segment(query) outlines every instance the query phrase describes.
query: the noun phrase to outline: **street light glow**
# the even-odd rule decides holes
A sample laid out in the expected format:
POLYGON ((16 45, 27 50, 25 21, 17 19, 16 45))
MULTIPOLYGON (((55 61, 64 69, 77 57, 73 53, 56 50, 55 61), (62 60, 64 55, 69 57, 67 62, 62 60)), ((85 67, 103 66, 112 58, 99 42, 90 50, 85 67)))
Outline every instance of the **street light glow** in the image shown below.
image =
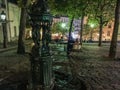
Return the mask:
POLYGON ((94 26, 94 24, 90 24, 91 28, 95 27, 94 26))
POLYGON ((66 24, 67 23, 62 23, 61 26, 63 28, 65 28, 66 24))
POLYGON ((6 19, 6 15, 3 10, 0 16, 1 20, 5 21, 4 20, 6 19))

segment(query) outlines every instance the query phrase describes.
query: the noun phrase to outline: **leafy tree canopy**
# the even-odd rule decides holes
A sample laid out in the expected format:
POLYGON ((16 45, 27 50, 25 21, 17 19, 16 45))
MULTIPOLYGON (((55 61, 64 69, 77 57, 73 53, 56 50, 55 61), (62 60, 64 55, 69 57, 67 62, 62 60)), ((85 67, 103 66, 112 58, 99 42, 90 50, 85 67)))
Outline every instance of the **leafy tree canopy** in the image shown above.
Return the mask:
POLYGON ((99 22, 100 18, 101 17, 103 21, 103 23, 104 23, 109 21, 114 18, 114 16, 115 4, 116 0, 95 0, 91 2, 91 7, 88 9, 90 9, 89 12, 90 17, 95 17, 99 22))
POLYGON ((90 0, 75 0, 77 1, 71 0, 48 0, 49 2, 48 1, 50 8, 53 10, 51 10, 53 14, 68 15, 70 17, 74 16, 78 18, 79 17, 80 17, 82 13, 83 15, 83 11, 85 15, 86 9, 88 6, 88 1, 90 0))
POLYGON ((89 26, 94 25, 93 27, 95 28, 99 26, 99 22, 94 18, 89 18, 88 20, 88 24, 89 26))
POLYGON ((68 25, 67 23, 57 22, 59 23, 55 23, 52 28, 52 32, 55 33, 59 33, 66 34, 64 33, 68 32, 68 27, 67 29, 68 25), (66 24, 63 26, 62 28, 62 24, 66 24))

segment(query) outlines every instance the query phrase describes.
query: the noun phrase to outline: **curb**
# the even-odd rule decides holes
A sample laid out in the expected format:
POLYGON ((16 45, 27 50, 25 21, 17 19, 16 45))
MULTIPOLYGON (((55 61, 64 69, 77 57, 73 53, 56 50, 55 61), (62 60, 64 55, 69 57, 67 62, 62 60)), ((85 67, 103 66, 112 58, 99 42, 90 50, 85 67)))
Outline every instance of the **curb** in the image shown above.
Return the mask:
MULTIPOLYGON (((0 50, 0 54, 1 53, 14 49, 17 49, 17 46, 19 45, 13 45, 13 46, 5 48, 1 48, 0 50)), ((26 40, 25 45, 29 45, 31 42, 32 41, 27 41, 26 40)))
POLYGON ((3 49, 0 49, 0 53, 1 53, 14 49, 18 47, 16 46, 12 47, 6 48, 3 49))

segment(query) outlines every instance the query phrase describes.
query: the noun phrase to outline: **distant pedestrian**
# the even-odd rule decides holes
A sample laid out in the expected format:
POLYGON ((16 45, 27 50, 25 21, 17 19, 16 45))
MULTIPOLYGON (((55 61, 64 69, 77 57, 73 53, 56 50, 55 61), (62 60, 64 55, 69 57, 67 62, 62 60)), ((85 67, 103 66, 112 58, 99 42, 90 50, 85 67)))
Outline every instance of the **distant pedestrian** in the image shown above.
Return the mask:
POLYGON ((80 43, 78 37, 75 41, 73 49, 74 48, 75 49, 79 49, 79 47, 80 43))
POLYGON ((73 38, 70 38, 70 40, 68 40, 67 50, 67 54, 71 53, 69 52, 72 51, 74 42, 75 42, 73 38))
POLYGON ((56 44, 58 45, 59 39, 57 36, 55 39, 56 44))
POLYGON ((63 35, 60 39, 60 43, 63 43, 64 39, 63 40, 63 35))

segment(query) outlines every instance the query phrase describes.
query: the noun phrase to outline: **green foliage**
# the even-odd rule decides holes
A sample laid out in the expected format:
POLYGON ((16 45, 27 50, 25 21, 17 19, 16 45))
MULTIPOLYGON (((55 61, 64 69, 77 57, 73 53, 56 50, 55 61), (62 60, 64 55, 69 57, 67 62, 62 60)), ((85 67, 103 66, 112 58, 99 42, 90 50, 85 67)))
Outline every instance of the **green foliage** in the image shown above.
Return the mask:
POLYGON ((81 17, 83 13, 85 14, 88 4, 88 1, 90 0, 75 0, 77 1, 71 0, 48 0, 49 5, 52 11, 52 13, 62 15, 60 14, 64 15, 68 15, 70 17, 75 16, 75 18, 81 17))
POLYGON ((67 26, 64 28, 61 26, 62 22, 57 22, 59 23, 55 23, 51 29, 52 33, 59 33, 66 34, 64 33, 68 32, 67 27, 66 29, 67 26))
POLYGON ((81 17, 84 16, 88 16, 93 17, 97 20, 100 21, 100 17, 102 17, 103 22, 102 23, 104 24, 111 20, 114 16, 114 12, 113 12, 115 8, 115 4, 116 0, 93 0, 95 1, 91 0, 75 0, 77 1, 71 0, 48 0, 49 5, 51 9, 52 13, 62 15, 68 15, 70 17, 75 16, 75 18, 81 17))
POLYGON ((89 22, 85 25, 84 26, 83 35, 88 35, 91 30, 94 30, 97 28, 98 28, 99 24, 99 22, 94 18, 89 18, 88 21, 89 22), (95 25, 93 26, 95 27, 91 27, 91 24, 95 25), (93 29, 91 29, 91 28, 92 28, 93 29))
POLYGON ((94 24, 94 28, 95 28, 99 26, 99 22, 94 18, 90 18, 89 17, 88 22, 89 27, 91 24, 94 24))
POLYGON ((89 8, 89 12, 88 12, 90 16, 90 17, 94 17, 96 20, 100 21, 100 18, 102 18, 103 22, 103 24, 108 22, 109 21, 114 18, 115 3, 115 1, 117 0, 95 0, 91 2, 91 7, 89 8))

